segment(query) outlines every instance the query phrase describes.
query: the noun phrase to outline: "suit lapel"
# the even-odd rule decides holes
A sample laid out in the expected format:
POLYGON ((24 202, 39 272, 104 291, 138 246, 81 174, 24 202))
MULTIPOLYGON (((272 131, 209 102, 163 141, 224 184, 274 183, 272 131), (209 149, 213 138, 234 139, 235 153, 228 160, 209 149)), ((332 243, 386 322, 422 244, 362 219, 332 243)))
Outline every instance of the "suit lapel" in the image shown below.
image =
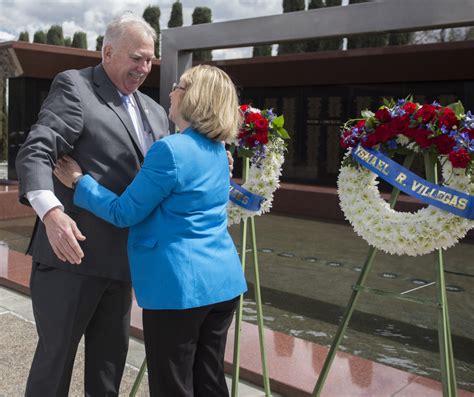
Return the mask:
POLYGON ((93 78, 96 90, 98 96, 102 98, 109 108, 113 110, 122 122, 127 132, 133 143, 135 151, 141 162, 144 156, 143 156, 133 123, 129 114, 123 105, 121 98, 116 87, 112 83, 106 74, 101 64, 94 68, 94 76, 93 78))

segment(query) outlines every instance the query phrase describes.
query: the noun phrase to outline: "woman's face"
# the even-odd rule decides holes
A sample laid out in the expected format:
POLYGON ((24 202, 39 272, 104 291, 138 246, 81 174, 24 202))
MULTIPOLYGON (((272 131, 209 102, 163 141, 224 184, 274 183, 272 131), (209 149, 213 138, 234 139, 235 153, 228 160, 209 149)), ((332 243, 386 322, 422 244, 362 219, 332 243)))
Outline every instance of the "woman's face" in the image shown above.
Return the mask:
POLYGON ((179 110, 179 105, 184 94, 186 88, 185 83, 180 80, 179 83, 174 85, 172 90, 169 95, 170 101, 169 118, 173 123, 178 124, 182 118, 181 114, 179 110))

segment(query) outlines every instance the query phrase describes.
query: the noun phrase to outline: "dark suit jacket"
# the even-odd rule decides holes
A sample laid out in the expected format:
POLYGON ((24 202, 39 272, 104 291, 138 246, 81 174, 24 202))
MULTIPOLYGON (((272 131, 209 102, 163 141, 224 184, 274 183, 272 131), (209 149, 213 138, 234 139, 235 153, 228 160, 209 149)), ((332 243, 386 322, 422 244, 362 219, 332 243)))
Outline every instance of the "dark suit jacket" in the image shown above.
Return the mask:
MULTIPOLYGON (((85 255, 79 266, 60 261, 55 255, 48 241, 43 223, 39 222, 33 237, 29 253, 33 255, 33 261, 70 271, 121 280, 130 280, 126 248, 128 231, 116 227, 73 205, 73 191, 67 188, 51 175, 58 158, 68 154, 79 163, 83 171, 114 192, 121 194, 139 170, 143 159, 131 118, 123 105, 119 93, 106 74, 101 65, 80 70, 71 70, 58 74, 53 82, 48 96, 44 102, 37 122, 32 128, 17 157, 16 166, 19 182, 20 201, 27 203, 25 193, 35 190, 52 190, 65 207, 65 212, 74 220, 87 239, 80 243, 85 255)), ((146 95, 136 91, 135 98, 139 105, 145 129, 154 135, 155 140, 168 134, 168 122, 166 113, 163 108, 146 95)))

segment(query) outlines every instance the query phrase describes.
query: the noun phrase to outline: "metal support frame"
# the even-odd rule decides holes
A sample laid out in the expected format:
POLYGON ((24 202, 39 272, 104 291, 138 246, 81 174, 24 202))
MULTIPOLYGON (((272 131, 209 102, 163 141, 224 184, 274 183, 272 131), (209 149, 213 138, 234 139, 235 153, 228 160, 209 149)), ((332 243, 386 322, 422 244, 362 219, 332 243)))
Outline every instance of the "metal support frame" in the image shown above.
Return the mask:
POLYGON ((169 93, 172 85, 184 71, 192 65, 192 50, 233 48, 315 38, 336 37, 348 37, 359 34, 432 29, 474 25, 474 11, 473 0, 385 0, 344 6, 340 6, 225 22, 204 24, 162 30, 162 51, 160 85, 160 102, 166 110, 169 106, 169 93))
MULTIPOLYGON (((266 357, 264 335, 263 312, 261 298, 260 279, 259 274, 258 255, 256 238, 255 219, 253 217, 243 219, 241 226, 241 261, 244 274, 246 265, 247 241, 248 220, 250 222, 250 226, 252 249, 254 268, 254 276, 255 280, 254 284, 255 300, 257 311, 257 320, 259 336, 262 370, 264 390, 266 397, 271 396, 270 384, 266 357)), ((243 296, 241 294, 238 307, 236 311, 233 359, 233 370, 231 396, 238 397, 238 393, 240 366, 240 345, 241 327, 243 307, 243 296)), ((249 170, 249 159, 245 157, 243 160, 243 181, 247 181, 249 170)))
MULTIPOLYGON (((361 292, 368 292, 388 297, 405 300, 437 308, 438 316, 438 333, 443 392, 443 397, 457 397, 457 391, 455 370, 447 301, 442 249, 438 249, 436 257, 437 287, 437 302, 405 296, 406 293, 397 294, 364 286, 378 249, 370 246, 367 257, 358 280, 352 293, 337 331, 315 386, 312 396, 316 397, 320 396, 330 369, 346 330, 361 292)), ((438 183, 436 159, 425 153, 424 158, 426 175, 429 182, 438 183)), ((394 188, 389 202, 393 209, 400 193, 399 189, 394 188)), ((413 161, 414 152, 405 158, 403 167, 409 169, 413 161)))

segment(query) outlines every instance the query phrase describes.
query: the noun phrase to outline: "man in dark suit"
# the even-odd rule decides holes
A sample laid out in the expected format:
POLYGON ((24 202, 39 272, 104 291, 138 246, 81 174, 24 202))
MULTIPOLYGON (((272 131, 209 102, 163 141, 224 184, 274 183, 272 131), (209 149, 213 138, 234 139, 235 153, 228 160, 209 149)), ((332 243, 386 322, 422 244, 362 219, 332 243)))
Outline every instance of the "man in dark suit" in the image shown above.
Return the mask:
POLYGON ((119 195, 132 180, 140 167, 146 152, 153 142, 168 133, 168 121, 164 109, 147 96, 137 91, 151 70, 156 33, 145 21, 130 14, 126 14, 112 21, 107 28, 103 44, 101 65, 80 70, 71 70, 58 74, 54 80, 39 115, 18 155, 16 165, 19 178, 21 201, 32 205, 41 220, 36 227, 29 250, 33 257, 33 264, 30 284, 32 301, 39 339, 26 387, 26 396, 67 396, 75 356, 80 338, 85 335, 85 392, 87 396, 117 396, 128 349, 128 333, 131 304, 131 289, 127 253, 127 230, 116 228, 88 212, 74 206, 72 201, 73 191, 65 187, 52 177, 52 171, 58 158, 68 154, 76 160, 86 172, 119 195))

